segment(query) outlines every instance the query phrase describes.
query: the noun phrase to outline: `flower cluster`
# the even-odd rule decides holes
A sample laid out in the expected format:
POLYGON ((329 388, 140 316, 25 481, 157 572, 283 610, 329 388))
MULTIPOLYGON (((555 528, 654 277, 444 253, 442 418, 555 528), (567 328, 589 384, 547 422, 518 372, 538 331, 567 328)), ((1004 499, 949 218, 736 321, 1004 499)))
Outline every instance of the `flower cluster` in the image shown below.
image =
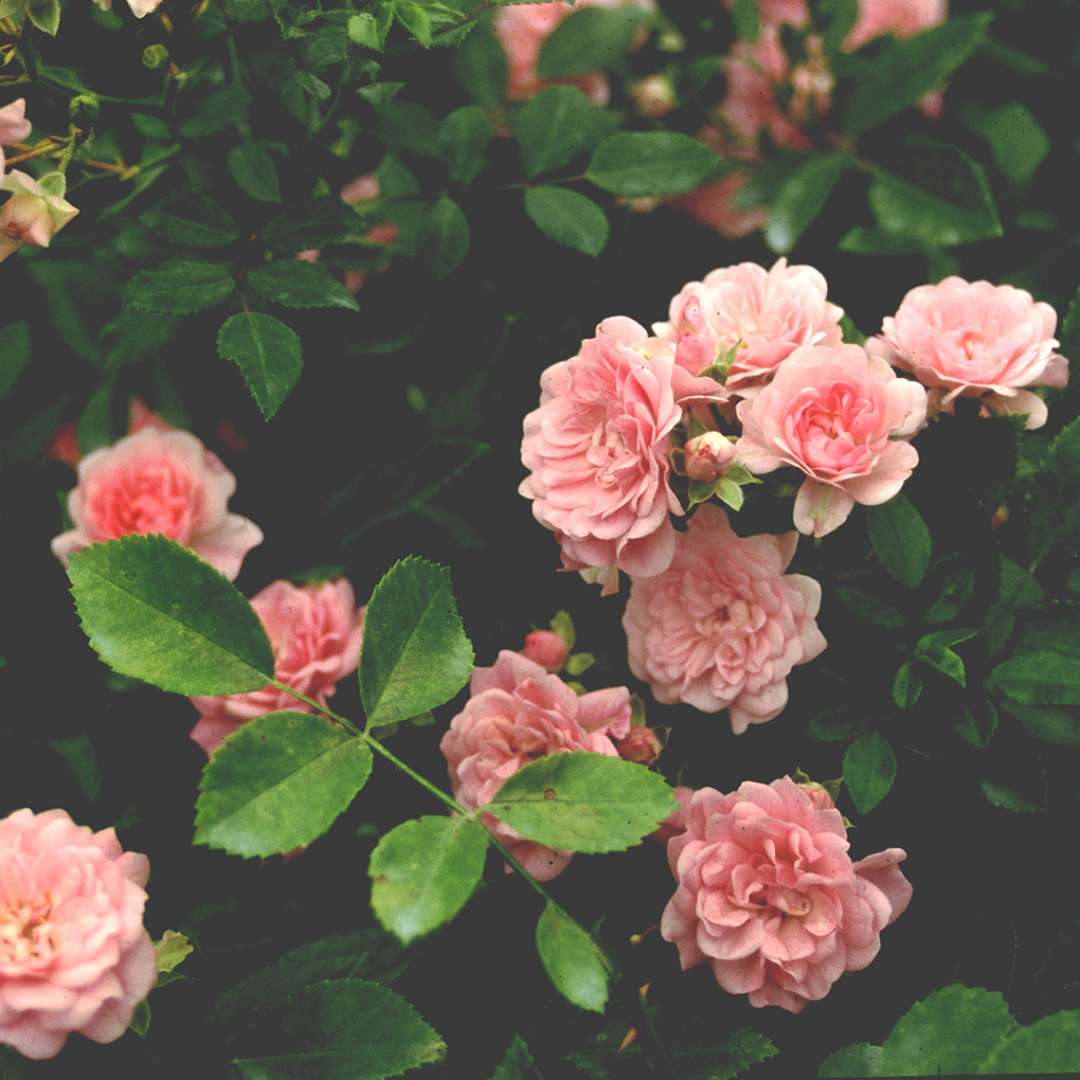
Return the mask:
POLYGON ((866 347, 843 343, 842 310, 828 300, 826 280, 816 269, 779 261, 769 269, 749 263, 718 269, 680 289, 651 335, 629 317, 606 318, 573 357, 543 372, 539 407, 525 417, 521 460, 530 473, 520 486, 538 521, 556 535, 564 565, 615 592, 621 571, 633 579, 624 620, 632 669, 662 702, 683 701, 709 713, 729 708, 735 732, 776 717, 787 701, 787 674, 826 647, 815 621, 821 592, 811 578, 783 573, 795 554, 797 535, 739 538, 716 503, 694 508, 715 498, 738 510, 743 486, 784 466, 802 474, 792 516, 797 532, 821 539, 843 525, 855 505, 880 505, 897 494, 920 461, 912 440, 932 417, 949 412, 958 395, 978 398, 984 413, 1024 413, 1031 428, 1046 422, 1046 402, 1028 387, 1066 385, 1067 361, 1055 352, 1056 314, 1021 289, 953 278, 913 289, 866 347), (690 513, 689 529, 674 527, 690 513))

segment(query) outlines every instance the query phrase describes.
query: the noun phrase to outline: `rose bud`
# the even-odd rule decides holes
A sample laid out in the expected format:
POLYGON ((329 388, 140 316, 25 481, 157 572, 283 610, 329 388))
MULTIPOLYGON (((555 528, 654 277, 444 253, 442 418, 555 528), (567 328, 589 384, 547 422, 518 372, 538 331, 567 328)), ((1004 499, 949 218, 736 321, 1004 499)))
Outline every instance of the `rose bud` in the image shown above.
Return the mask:
POLYGON ((666 75, 656 74, 639 81, 631 87, 630 93, 638 112, 643 116, 654 118, 662 117, 675 108, 677 101, 674 87, 670 79, 666 75))
POLYGON ((806 781, 798 784, 801 789, 809 798, 814 808, 818 810, 836 809, 834 799, 825 786, 815 781, 806 781))
MULTIPOLYGON (((53 236, 77 215, 78 210, 57 194, 53 188, 18 170, 11 170, 0 184, 0 191, 11 192, 10 197, 0 209, 0 262, 25 244, 48 247, 53 236)), ((62 174, 54 173, 48 175, 57 177, 62 174)))
POLYGON ((632 727, 626 738, 617 741, 616 746, 620 757, 628 761, 646 766, 650 766, 658 760, 663 750, 663 744, 655 731, 647 726, 643 725, 637 725, 632 727))
POLYGON ((536 630, 526 635, 522 655, 545 668, 550 672, 558 672, 565 662, 570 649, 564 639, 557 633, 551 630, 536 630))
POLYGON ((709 483, 716 480, 733 461, 735 454, 735 445, 719 432, 710 431, 689 440, 684 447, 684 466, 687 476, 693 481, 709 483))

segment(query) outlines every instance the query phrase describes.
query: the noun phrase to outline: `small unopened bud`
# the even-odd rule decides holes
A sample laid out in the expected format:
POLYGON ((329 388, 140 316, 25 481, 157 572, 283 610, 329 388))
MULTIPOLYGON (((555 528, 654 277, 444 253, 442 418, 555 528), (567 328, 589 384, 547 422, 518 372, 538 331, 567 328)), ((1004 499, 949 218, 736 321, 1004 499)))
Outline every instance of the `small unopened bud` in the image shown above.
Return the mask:
POLYGON ((684 466, 687 476, 693 481, 709 483, 716 480, 735 459, 735 445, 720 432, 710 431, 689 440, 684 447, 684 466))
POLYGON ((670 78, 661 74, 655 74, 639 81, 631 87, 630 94, 639 113, 644 116, 652 118, 661 118, 673 110, 677 103, 675 89, 670 78))
POLYGON ((89 93, 82 93, 71 98, 69 104, 69 117, 76 125, 83 126, 91 124, 97 120, 100 112, 100 100, 96 95, 89 93))
POLYGON ((825 786, 815 781, 809 781, 798 784, 800 788, 806 793, 815 809, 822 810, 835 809, 835 803, 832 796, 825 786))
POLYGON ((1003 504, 998 507, 994 512, 991 518, 991 528, 995 529, 999 528, 1007 523, 1009 519, 1009 511, 1007 506, 1003 504))
POLYGON ((566 660, 569 650, 568 645, 560 635, 550 630, 536 630, 526 636, 522 654, 552 672, 560 670, 566 660))
POLYGON ((658 760, 663 750, 663 744, 655 731, 647 726, 643 725, 632 726, 626 737, 617 741, 616 746, 620 757, 633 763, 650 766, 658 760))
POLYGON ((146 47, 143 52, 142 57, 142 62, 144 66, 151 70, 155 70, 169 61, 170 57, 168 48, 164 45, 159 43, 146 47))

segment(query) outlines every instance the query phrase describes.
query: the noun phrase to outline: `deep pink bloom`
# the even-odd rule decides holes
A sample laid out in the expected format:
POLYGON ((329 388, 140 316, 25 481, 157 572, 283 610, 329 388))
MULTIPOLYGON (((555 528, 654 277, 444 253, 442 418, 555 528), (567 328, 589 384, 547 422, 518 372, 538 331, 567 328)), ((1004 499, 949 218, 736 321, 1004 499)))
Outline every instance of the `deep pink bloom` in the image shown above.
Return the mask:
POLYGON ((537 630, 527 634, 522 651, 523 655, 551 672, 556 672, 564 665, 570 649, 565 640, 553 630, 537 630))
POLYGON ((697 373, 725 359, 732 350, 736 351, 727 373, 725 388, 732 393, 750 396, 771 379, 777 367, 800 345, 836 345, 842 341, 842 309, 827 301, 827 284, 821 272, 808 265, 789 265, 782 257, 770 269, 748 262, 713 270, 701 281, 690 282, 670 301, 668 322, 654 324, 653 330, 661 339, 674 343, 678 365, 697 373))
POLYGON ((142 855, 123 851, 112 828, 97 832, 75 825, 64 810, 51 810, 36 814, 23 808, 0 820, 0 1041, 33 1060, 55 1057, 73 1031, 101 1044, 121 1037, 130 1024, 135 1006, 147 996, 157 979, 157 953, 142 923, 150 862, 142 855))
POLYGON ((751 401, 740 402, 737 411, 744 430, 737 444, 737 460, 753 473, 766 473, 786 464, 798 468, 807 475, 795 501, 794 522, 800 533, 822 537, 844 523, 855 503, 874 505, 886 502, 898 492, 918 462, 918 453, 906 440, 920 428, 926 415, 926 392, 918 382, 898 378, 884 360, 870 356, 858 345, 800 347, 779 367, 773 381, 751 401))
POLYGON ((251 521, 227 511, 227 504, 236 487, 235 476, 190 432, 148 426, 108 447, 94 451, 78 463, 78 484, 68 495, 68 509, 75 528, 54 538, 51 549, 64 563, 72 553, 92 544, 132 534, 161 534, 190 548, 232 580, 236 577, 246 553, 263 541, 262 533, 251 521))
MULTIPOLYGON (((341 577, 333 581, 299 586, 283 580, 276 581, 257 594, 251 602, 272 644, 275 660, 275 678, 325 705, 341 680, 357 670, 362 646, 364 608, 357 609, 353 587, 341 577)), ((258 691, 228 696, 198 696, 190 698, 201 716, 190 735, 210 756, 237 727, 258 716, 277 711, 309 711, 309 707, 284 692, 268 686, 258 691)))
POLYGON ((784 573, 796 550, 798 535, 737 537, 722 508, 705 503, 690 519, 688 532, 680 534, 671 567, 655 578, 633 580, 623 622, 628 641, 629 665, 636 677, 648 681, 657 700, 664 704, 684 702, 710 714, 729 708, 733 731, 740 735, 749 725, 773 720, 788 703, 787 678, 793 667, 817 657, 827 645, 815 622, 822 590, 810 577, 784 573))
POLYGON ((651 353, 647 331, 631 319, 616 316, 599 324, 595 337, 582 343, 579 355, 548 368, 543 375, 540 407, 525 417, 522 461, 532 474, 521 484, 519 493, 532 500, 534 517, 557 535, 563 550, 564 564, 573 569, 614 566, 638 577, 660 573, 670 562, 674 549, 674 531, 669 516, 683 511, 669 484, 669 435, 682 416, 673 387, 673 360, 668 349, 651 353))
MULTIPOLYGON (((507 779, 533 760, 562 751, 585 751, 618 756, 612 739, 626 736, 630 726, 629 691, 624 686, 578 695, 559 678, 518 653, 503 649, 493 667, 475 669, 470 686, 471 697, 443 737, 440 748, 447 760, 455 799, 469 811, 489 804, 507 779)), ((481 819, 497 838, 505 843, 533 876, 545 882, 562 872, 571 859, 571 852, 557 851, 523 839, 515 830, 488 813, 481 819)))
POLYGON ((989 412, 1026 415, 1029 430, 1043 426, 1047 417, 1046 403, 1026 386, 1064 387, 1068 379, 1068 361, 1056 353, 1056 312, 1047 304, 1035 301, 1029 292, 1008 285, 996 286, 986 281, 969 282, 958 277, 948 277, 940 282, 917 287, 908 292, 895 315, 884 320, 881 337, 868 340, 867 351, 912 374, 930 390, 931 412, 952 412, 956 397, 977 397, 989 412))
POLYGON ((843 972, 865 969, 880 950, 880 933, 907 909, 913 889, 897 865, 907 857, 903 849, 891 848, 853 863, 842 815, 836 809, 816 809, 807 795, 787 776, 768 785, 748 781, 727 796, 709 787, 696 792, 691 801, 686 830, 668 841, 669 863, 679 886, 662 914, 661 935, 677 945, 683 970, 708 962, 720 987, 730 993, 748 995, 751 1006, 776 1005, 793 1013, 824 997, 843 972))

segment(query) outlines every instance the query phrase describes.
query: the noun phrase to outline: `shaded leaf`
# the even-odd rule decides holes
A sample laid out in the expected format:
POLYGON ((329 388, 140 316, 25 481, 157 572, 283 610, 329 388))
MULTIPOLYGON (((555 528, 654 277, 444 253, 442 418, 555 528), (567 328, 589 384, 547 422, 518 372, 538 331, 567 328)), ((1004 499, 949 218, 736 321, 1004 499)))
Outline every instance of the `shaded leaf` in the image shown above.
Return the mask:
POLYGON ((608 985, 612 974, 610 965, 599 947, 587 933, 549 901, 538 921, 536 936, 537 949, 546 972, 556 988, 569 1002, 585 1010, 600 1013, 604 1011, 608 998, 608 985))
POLYGON ((223 323, 218 332, 217 349, 222 358, 237 364, 265 420, 269 420, 276 414, 298 380, 303 368, 302 349, 299 337, 289 326, 272 316, 255 312, 245 311, 233 315, 223 323))

